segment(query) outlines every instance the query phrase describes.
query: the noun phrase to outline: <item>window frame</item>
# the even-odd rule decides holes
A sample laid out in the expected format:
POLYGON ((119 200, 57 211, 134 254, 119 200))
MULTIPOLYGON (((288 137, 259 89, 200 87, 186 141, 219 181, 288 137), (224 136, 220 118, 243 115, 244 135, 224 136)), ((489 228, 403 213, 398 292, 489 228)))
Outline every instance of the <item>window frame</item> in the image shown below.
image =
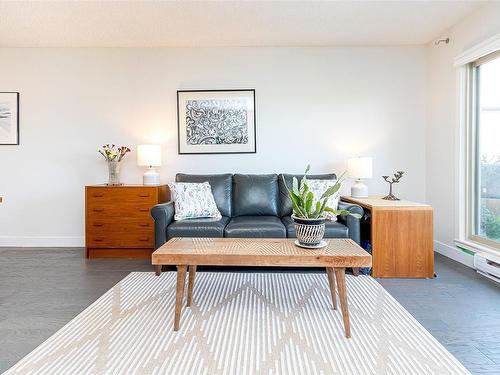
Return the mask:
POLYGON ((477 194, 480 194, 480 183, 479 168, 480 158, 478 154, 479 144, 479 121, 480 107, 478 91, 479 87, 478 82, 480 78, 479 67, 484 64, 500 57, 500 49, 469 62, 466 66, 465 79, 466 90, 465 105, 466 103, 465 114, 466 121, 465 138, 466 143, 465 162, 465 181, 466 179, 465 194, 466 199, 465 206, 465 234, 466 240, 471 242, 480 246, 485 246, 496 251, 500 251, 500 242, 495 241, 478 235, 479 221, 479 211, 477 194))

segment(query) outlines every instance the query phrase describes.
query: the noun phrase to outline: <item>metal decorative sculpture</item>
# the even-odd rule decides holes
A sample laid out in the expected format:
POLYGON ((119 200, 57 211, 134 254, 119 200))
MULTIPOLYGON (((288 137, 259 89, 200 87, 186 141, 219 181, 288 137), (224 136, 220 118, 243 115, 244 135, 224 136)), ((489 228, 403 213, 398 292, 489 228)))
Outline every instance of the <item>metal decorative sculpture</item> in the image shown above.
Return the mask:
POLYGON ((382 199, 387 200, 401 200, 392 194, 392 186, 394 183, 398 183, 399 181, 402 177, 404 173, 404 171, 398 171, 392 176, 395 176, 390 179, 389 180, 389 176, 382 176, 382 177, 385 181, 389 183, 390 187, 390 190, 388 195, 382 198, 382 199))

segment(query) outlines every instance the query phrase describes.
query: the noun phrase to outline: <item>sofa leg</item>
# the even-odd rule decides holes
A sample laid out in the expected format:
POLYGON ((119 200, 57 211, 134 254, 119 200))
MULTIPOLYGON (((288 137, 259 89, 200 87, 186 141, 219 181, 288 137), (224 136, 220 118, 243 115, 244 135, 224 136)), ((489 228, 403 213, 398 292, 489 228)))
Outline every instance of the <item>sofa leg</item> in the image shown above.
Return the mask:
POLYGON ((352 268, 353 274, 354 276, 358 276, 359 274, 359 267, 354 267, 352 268))
POLYGON ((156 276, 159 276, 160 275, 162 270, 162 266, 160 265, 154 265, 154 269, 156 276))

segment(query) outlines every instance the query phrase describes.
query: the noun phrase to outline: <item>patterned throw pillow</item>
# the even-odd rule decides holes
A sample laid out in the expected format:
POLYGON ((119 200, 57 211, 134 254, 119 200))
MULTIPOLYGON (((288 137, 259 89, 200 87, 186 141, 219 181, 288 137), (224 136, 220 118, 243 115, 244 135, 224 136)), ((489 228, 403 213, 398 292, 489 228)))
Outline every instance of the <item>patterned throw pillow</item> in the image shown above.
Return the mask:
POLYGON ((216 218, 220 219, 222 217, 216 205, 210 184, 207 181, 202 183, 173 183, 169 184, 170 189, 175 208, 174 220, 181 220, 195 218, 216 218))
MULTIPOLYGON (((314 195, 313 207, 325 191, 336 184, 337 180, 322 180, 308 179, 307 182, 310 191, 312 191, 314 195)), ((338 204, 340 197, 342 185, 339 190, 333 195, 329 197, 327 202, 327 206, 335 210, 338 208, 338 204)), ((328 212, 324 212, 323 215, 326 219, 333 221, 337 220, 336 216, 328 212)))

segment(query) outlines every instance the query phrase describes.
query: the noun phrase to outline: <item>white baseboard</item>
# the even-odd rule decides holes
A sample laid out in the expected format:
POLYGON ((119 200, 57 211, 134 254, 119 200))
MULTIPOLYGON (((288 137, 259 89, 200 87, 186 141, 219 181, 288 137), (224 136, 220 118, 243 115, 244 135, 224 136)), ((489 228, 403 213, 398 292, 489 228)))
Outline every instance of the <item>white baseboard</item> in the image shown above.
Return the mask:
MULTIPOLYGON (((59 237, 53 236, 37 237, 0 236, 0 247, 84 247, 84 237, 59 237)), ((473 261, 473 256, 464 252, 458 248, 446 244, 439 241, 434 241, 434 250, 443 255, 469 267, 474 268, 473 261)))
POLYGON ((3 236, 0 236, 0 247, 84 247, 84 237, 58 237, 54 236, 34 237, 3 236))
POLYGON ((453 246, 448 245, 439 241, 434 241, 434 248, 435 252, 439 253, 445 256, 465 265, 469 267, 474 268, 474 257, 458 248, 453 246))

